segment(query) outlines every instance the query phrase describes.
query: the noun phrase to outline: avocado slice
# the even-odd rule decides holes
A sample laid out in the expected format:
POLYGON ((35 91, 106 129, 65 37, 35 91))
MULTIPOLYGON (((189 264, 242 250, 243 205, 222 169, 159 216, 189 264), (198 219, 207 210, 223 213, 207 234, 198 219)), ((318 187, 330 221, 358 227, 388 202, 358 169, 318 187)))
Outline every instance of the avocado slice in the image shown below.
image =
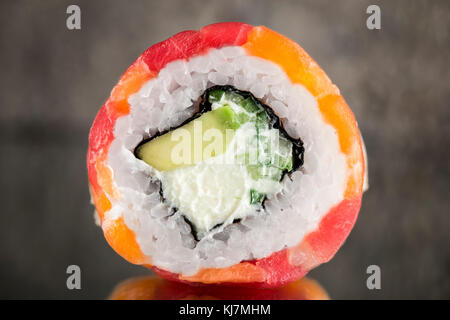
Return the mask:
POLYGON ((182 126, 157 137, 146 141, 137 147, 135 151, 136 156, 157 170, 162 172, 176 169, 184 166, 191 165, 215 156, 225 153, 227 147, 233 138, 235 130, 239 128, 240 124, 236 115, 230 107, 226 105, 211 111, 209 111, 182 126))

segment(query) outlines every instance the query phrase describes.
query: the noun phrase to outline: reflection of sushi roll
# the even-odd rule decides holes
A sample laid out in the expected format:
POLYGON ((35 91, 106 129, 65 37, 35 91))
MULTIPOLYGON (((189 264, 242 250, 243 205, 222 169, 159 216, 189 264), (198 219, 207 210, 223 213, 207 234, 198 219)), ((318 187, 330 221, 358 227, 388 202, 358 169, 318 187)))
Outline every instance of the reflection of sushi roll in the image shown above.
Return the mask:
POLYGON ((338 90, 314 61, 294 42, 264 27, 254 27, 239 23, 223 23, 207 26, 198 31, 185 31, 147 49, 124 74, 95 119, 89 138, 88 164, 91 192, 106 239, 117 252, 130 262, 150 266, 163 277, 187 282, 243 284, 261 286, 277 286, 303 276, 312 268, 331 259, 349 233, 356 219, 361 201, 364 172, 364 162, 359 131, 353 115, 338 90))
POLYGON ((202 285, 196 286, 188 285, 178 282, 169 281, 153 276, 147 276, 128 279, 118 284, 108 298, 111 300, 329 300, 329 296, 322 286, 312 279, 304 278, 278 288, 263 289, 257 288, 241 288, 213 285, 202 285))

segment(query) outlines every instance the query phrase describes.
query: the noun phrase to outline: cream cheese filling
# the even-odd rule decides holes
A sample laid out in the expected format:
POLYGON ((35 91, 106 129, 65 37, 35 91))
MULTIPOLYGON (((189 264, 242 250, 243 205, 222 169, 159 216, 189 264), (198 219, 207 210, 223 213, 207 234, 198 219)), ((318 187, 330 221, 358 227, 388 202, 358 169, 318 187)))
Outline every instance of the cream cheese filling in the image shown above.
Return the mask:
POLYGON ((163 188, 163 193, 166 200, 188 218, 190 222, 194 225, 199 236, 203 236, 212 228, 222 223, 226 225, 231 223, 236 219, 243 218, 257 212, 260 206, 252 204, 250 198, 251 190, 257 190, 268 195, 272 195, 281 191, 282 185, 279 181, 263 178, 256 180, 252 179, 245 166, 237 161, 231 164, 229 160, 245 148, 246 143, 254 134, 251 124, 247 124, 237 130, 235 135, 225 154, 211 158, 193 165, 166 172, 160 173, 160 178, 163 188))
MULTIPOLYGON (((249 156, 245 159, 245 155, 253 154, 253 161, 265 161, 268 156, 261 148, 261 144, 255 142, 257 136, 266 138, 270 143, 271 151, 278 152, 279 129, 261 128, 257 129, 255 122, 246 122, 239 127, 234 134, 231 143, 227 146, 226 153, 201 161, 189 166, 184 166, 174 170, 158 172, 157 176, 161 181, 164 198, 170 205, 180 211, 190 222, 194 229, 196 235, 200 238, 215 226, 232 224, 234 220, 244 218, 258 212, 261 207, 261 203, 256 203, 252 197, 255 192, 259 195, 263 194, 270 197, 282 190, 282 185, 279 180, 266 177, 256 177, 251 175, 246 165, 252 161, 249 156)), ((228 99, 223 95, 221 100, 212 104, 212 111, 226 105, 232 109, 235 114, 243 113, 250 115, 243 107, 228 99)))

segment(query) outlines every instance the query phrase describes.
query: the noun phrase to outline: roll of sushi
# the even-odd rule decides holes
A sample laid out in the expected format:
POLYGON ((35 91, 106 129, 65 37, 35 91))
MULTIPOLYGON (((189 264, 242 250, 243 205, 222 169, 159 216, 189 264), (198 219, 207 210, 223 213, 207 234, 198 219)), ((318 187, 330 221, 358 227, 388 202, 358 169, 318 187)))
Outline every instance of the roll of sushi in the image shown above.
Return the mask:
POLYGON ((361 138, 355 117, 337 88, 318 65, 298 44, 265 27, 234 22, 209 25, 197 31, 184 31, 147 49, 125 72, 98 113, 90 131, 87 162, 91 195, 96 208, 97 220, 110 246, 130 263, 147 266, 166 279, 191 283, 238 285, 262 287, 276 287, 303 277, 308 271, 332 258, 349 234, 356 220, 361 204, 365 167, 361 138))

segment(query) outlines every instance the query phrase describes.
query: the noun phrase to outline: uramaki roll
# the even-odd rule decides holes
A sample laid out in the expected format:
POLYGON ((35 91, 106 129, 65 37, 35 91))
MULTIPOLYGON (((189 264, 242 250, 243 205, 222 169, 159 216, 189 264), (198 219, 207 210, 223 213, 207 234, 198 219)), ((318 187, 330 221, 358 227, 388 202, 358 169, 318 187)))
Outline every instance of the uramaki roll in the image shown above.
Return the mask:
POLYGON ((355 118, 339 91, 313 59, 296 43, 265 27, 232 22, 209 25, 197 31, 184 31, 147 49, 126 71, 99 112, 92 126, 89 138, 88 163, 90 189, 100 225, 110 246, 129 262, 150 267, 163 277, 177 281, 267 287, 279 286, 304 276, 309 270, 331 259, 347 237, 355 222, 360 208, 365 168, 361 139, 355 118))

